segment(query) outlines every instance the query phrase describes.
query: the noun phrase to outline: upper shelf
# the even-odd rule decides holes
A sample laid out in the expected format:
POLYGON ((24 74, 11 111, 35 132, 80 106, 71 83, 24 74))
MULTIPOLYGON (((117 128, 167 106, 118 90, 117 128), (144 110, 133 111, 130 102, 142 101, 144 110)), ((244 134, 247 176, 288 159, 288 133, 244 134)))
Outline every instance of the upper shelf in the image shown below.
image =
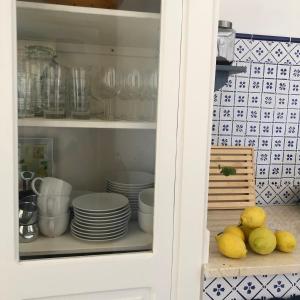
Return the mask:
POLYGON ((96 119, 81 120, 71 119, 55 119, 33 118, 18 119, 18 126, 23 127, 36 127, 71 128, 95 128, 118 129, 156 129, 156 123, 152 122, 141 122, 119 121, 107 121, 96 119))
POLYGON ((107 46, 146 48, 157 49, 159 46, 160 14, 94 8, 38 3, 17 1, 17 25, 18 39, 28 40, 47 41, 86 44, 91 44, 107 46))

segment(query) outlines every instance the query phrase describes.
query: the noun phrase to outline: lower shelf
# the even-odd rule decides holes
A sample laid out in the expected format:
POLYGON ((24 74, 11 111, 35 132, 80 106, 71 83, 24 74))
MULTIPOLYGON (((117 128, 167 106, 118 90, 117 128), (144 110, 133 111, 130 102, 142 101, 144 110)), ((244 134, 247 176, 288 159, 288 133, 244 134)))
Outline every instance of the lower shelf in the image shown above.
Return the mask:
POLYGON ((87 242, 74 238, 69 232, 57 238, 49 238, 41 236, 38 239, 31 243, 20 243, 20 256, 23 257, 61 255, 67 255, 95 253, 122 252, 136 251, 151 250, 152 246, 152 235, 145 233, 139 229, 137 222, 133 222, 129 224, 129 230, 126 236, 118 240, 106 242, 87 242))
POLYGON ((210 231, 210 254, 208 263, 204 267, 204 274, 207 278, 212 277, 243 276, 257 275, 278 274, 300 272, 300 206, 273 206, 264 208, 268 216, 267 223, 272 230, 281 229, 290 231, 295 235, 298 242, 298 248, 292 253, 282 253, 276 250, 272 253, 264 256, 253 253, 249 250, 246 258, 240 259, 230 259, 223 256, 218 252, 215 240, 215 235, 223 231, 224 227, 228 225, 232 225, 238 223, 241 210, 218 211, 214 210, 208 212, 208 228, 210 231))

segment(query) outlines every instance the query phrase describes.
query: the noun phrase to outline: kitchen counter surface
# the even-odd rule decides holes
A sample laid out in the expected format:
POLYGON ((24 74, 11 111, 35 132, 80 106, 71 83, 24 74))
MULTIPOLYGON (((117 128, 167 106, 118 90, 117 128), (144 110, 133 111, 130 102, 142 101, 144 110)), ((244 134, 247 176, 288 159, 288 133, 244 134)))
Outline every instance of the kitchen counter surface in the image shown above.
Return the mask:
POLYGON ((297 249, 292 253, 286 254, 275 250, 272 254, 263 256, 256 254, 249 250, 246 258, 240 259, 230 259, 223 256, 218 252, 215 239, 215 235, 223 231, 224 227, 228 225, 238 224, 240 215, 242 210, 210 210, 208 213, 208 228, 210 232, 210 254, 208 263, 204 267, 204 274, 207 278, 212 277, 244 276, 255 275, 261 275, 287 273, 300 272, 300 248, 299 244, 300 240, 300 206, 292 205, 288 206, 272 206, 264 207, 267 214, 267 224, 272 230, 281 229, 290 231, 296 236, 298 243, 297 249))

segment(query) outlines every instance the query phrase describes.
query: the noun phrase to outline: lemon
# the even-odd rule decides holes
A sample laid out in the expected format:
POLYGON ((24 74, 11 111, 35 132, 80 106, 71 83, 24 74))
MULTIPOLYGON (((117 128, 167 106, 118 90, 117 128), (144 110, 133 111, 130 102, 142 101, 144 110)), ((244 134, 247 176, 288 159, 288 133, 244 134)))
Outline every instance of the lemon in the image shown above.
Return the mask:
POLYGON ((247 250, 244 241, 239 237, 231 233, 221 233, 223 234, 219 234, 216 238, 219 252, 225 256, 231 258, 241 258, 246 256, 247 252, 247 250))
POLYGON ((239 227, 243 232, 245 239, 245 241, 248 241, 249 236, 251 232, 253 229, 248 227, 244 225, 240 225, 239 227))
POLYGON ((293 251, 296 247, 296 240, 293 234, 287 231, 283 231, 279 230, 280 231, 276 231, 275 234, 277 242, 277 247, 276 247, 279 251, 286 252, 288 253, 293 251))
POLYGON ((244 241, 245 241, 245 237, 244 233, 240 227, 235 225, 230 225, 232 226, 228 226, 224 229, 224 233, 230 233, 235 235, 239 237, 244 241))
POLYGON ((265 227, 261 227, 263 228, 257 228, 252 231, 249 236, 248 242, 252 250, 257 253, 263 255, 269 254, 269 253, 273 252, 276 247, 276 238, 274 233, 269 229, 265 227))
POLYGON ((254 206, 253 207, 249 207, 245 209, 241 215, 241 221, 242 225, 246 226, 250 228, 257 228, 262 226, 265 222, 266 218, 266 214, 264 210, 260 207, 254 206))

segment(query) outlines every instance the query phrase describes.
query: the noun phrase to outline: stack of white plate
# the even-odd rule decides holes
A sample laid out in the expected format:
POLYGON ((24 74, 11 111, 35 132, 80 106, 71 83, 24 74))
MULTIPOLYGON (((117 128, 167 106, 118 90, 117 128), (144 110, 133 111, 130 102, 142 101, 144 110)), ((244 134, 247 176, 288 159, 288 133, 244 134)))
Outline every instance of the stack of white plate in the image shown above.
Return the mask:
POLYGON ((73 200, 74 218, 71 223, 71 233, 73 236, 82 240, 91 241, 105 241, 114 240, 122 237, 128 233, 128 224, 131 214, 131 212, 128 199, 123 195, 112 193, 92 193, 78 197, 73 200))
POLYGON ((138 204, 138 199, 140 191, 154 186, 154 175, 150 173, 134 171, 130 171, 126 172, 119 172, 107 179, 107 191, 109 192, 118 193, 126 196, 129 200, 130 205, 132 213, 132 218, 135 219, 137 218, 138 204))

